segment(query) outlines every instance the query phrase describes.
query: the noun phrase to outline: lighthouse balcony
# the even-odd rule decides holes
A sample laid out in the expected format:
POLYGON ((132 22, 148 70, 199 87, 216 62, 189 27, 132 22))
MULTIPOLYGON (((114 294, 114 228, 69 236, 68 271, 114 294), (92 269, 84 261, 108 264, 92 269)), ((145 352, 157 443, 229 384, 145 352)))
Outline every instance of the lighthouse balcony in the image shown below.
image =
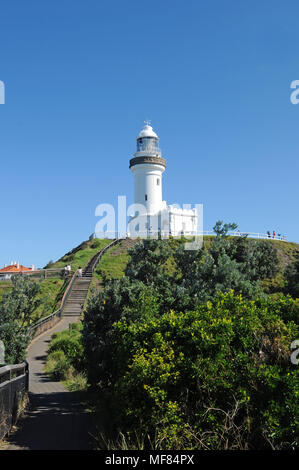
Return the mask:
POLYGON ((141 152, 137 152, 133 155, 135 156, 130 161, 130 168, 134 167, 138 165, 145 165, 143 164, 150 165, 159 165, 161 168, 164 172, 163 167, 165 170, 166 166, 166 160, 159 155, 146 153, 141 154, 141 152))
POLYGON ((152 156, 157 157, 161 157, 161 150, 158 148, 152 148, 154 149, 149 149, 141 150, 137 151, 134 155, 136 157, 152 156))

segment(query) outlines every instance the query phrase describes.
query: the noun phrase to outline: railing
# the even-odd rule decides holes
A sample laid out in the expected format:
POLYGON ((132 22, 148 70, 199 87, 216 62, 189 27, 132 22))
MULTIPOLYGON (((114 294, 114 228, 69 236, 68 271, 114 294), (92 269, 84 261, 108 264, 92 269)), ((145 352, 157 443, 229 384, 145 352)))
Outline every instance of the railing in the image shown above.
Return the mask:
MULTIPOLYGON (((244 232, 236 231, 229 231, 226 235, 233 236, 247 236, 248 238, 263 239, 271 239, 283 241, 287 241, 286 236, 280 234, 275 236, 263 233, 244 232)), ((199 235, 207 236, 210 235, 214 236, 216 235, 214 231, 202 231, 204 232, 199 232, 199 235)))
POLYGON ((9 432, 12 426, 16 423, 21 405, 24 400, 29 388, 29 371, 27 362, 25 360, 22 364, 5 366, 0 368, 0 440, 9 432))
POLYGON ((101 258, 106 251, 119 242, 119 238, 115 238, 110 244, 105 247, 98 253, 92 258, 86 267, 84 271, 84 273, 88 272, 89 271, 94 272, 95 269, 101 258))
POLYGON ((161 153, 162 153, 160 148, 143 148, 145 149, 140 149, 135 152, 134 157, 147 156, 154 156, 161 157, 161 153))
MULTIPOLYGON (((125 233, 115 232, 97 232, 92 234, 89 238, 99 238, 108 239, 113 238, 117 239, 136 238, 157 238, 160 234, 164 238, 174 237, 189 236, 216 236, 216 233, 213 231, 203 231, 195 233, 190 231, 189 232, 185 231, 182 233, 181 231, 175 232, 170 232, 166 230, 158 231, 154 231, 146 230, 148 231, 139 231, 137 236, 131 237, 129 232, 125 233)), ((287 241, 286 236, 280 234, 275 236, 262 233, 247 232, 233 231, 229 231, 226 235, 233 236, 247 236, 248 238, 263 239, 268 239, 283 241, 287 241)))
MULTIPOLYGON (((29 386, 29 368, 28 364, 25 360, 22 364, 5 366, 0 368, 0 440, 9 432, 12 426, 16 423, 20 406, 28 392, 29 386)), ((61 317, 65 305, 67 301, 74 283, 77 277, 76 271, 73 275, 61 301, 60 308, 50 315, 38 321, 27 330, 31 338, 31 340, 56 324, 61 317)), ((89 269, 93 272, 102 256, 108 249, 118 243, 118 239, 115 239, 92 258, 89 262, 85 270, 89 269)))
POLYGON ((5 272, 0 274, 0 280, 8 280, 10 279, 12 275, 25 276, 29 276, 32 278, 41 279, 56 278, 60 278, 64 276, 65 270, 64 268, 54 268, 50 269, 41 269, 34 271, 7 272, 8 273, 5 272))
POLYGON ((66 303, 71 291, 73 285, 76 279, 76 273, 75 271, 70 281, 64 294, 60 304, 60 308, 48 316, 43 318, 28 328, 28 332, 31 338, 31 340, 54 326, 60 319, 62 315, 63 309, 66 303))

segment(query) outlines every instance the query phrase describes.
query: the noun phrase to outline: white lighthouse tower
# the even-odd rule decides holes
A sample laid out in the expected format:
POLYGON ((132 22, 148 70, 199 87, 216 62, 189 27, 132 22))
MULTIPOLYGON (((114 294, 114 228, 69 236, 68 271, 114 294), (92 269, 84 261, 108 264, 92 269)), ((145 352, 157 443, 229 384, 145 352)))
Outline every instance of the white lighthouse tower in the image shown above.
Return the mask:
POLYGON ((162 175, 166 167, 166 161, 161 155, 161 151, 159 148, 159 139, 157 135, 147 121, 146 124, 140 132, 137 138, 137 151, 134 156, 130 161, 130 168, 134 176, 134 182, 135 204, 139 204, 145 206, 148 215, 152 215, 157 213, 163 208, 162 195, 162 175))
POLYGON ((157 236, 159 232, 166 236, 170 235, 195 234, 197 230, 197 214, 195 209, 188 210, 166 205, 166 201, 162 200, 162 175, 166 167, 166 161, 162 156, 159 146, 159 139, 149 122, 145 122, 145 125, 137 136, 137 150, 130 162, 130 169, 134 176, 134 216, 130 218, 129 227, 131 236, 157 236))

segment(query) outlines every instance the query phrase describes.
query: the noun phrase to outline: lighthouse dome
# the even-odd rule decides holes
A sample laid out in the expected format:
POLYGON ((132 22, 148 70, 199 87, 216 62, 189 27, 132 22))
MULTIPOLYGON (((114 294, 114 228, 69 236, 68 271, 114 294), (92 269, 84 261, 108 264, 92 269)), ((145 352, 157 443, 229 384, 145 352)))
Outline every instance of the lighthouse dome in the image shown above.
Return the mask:
POLYGON ((146 124, 142 129, 139 134, 137 138, 137 139, 145 137, 152 137, 158 139, 158 137, 156 133, 154 132, 152 127, 148 124, 146 124))

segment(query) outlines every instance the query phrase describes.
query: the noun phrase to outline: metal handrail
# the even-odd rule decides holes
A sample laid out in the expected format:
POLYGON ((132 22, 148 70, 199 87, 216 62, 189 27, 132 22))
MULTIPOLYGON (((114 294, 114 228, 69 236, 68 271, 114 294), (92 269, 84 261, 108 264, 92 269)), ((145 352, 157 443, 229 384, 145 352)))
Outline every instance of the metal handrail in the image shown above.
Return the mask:
MULTIPOLYGON (((143 238, 152 237, 156 236, 160 234, 166 238, 170 236, 180 236, 184 235, 193 236, 216 236, 216 233, 213 231, 198 231, 200 232, 185 231, 182 235, 181 231, 173 232, 172 233, 167 230, 157 231, 152 231, 148 230, 146 231, 138 233, 138 238, 143 238)), ((246 232, 230 231, 226 234, 229 236, 247 236, 248 238, 263 239, 272 240, 287 241, 286 235, 275 235, 275 238, 270 233, 270 237, 268 234, 255 232, 246 232)), ((119 232, 94 232, 89 238, 101 238, 105 239, 114 238, 119 239, 134 238, 130 237, 130 233, 122 234, 119 232)))
POLYGON ((95 269, 101 258, 106 251, 119 242, 119 240, 120 239, 116 238, 109 244, 105 247, 92 258, 89 262, 84 271, 86 273, 90 268, 93 273, 95 269))
POLYGON ((8 365, 0 367, 0 387, 4 387, 6 384, 14 379, 25 375, 28 371, 28 365, 27 361, 22 362, 24 363, 18 364, 8 365), (12 375, 19 372, 23 372, 14 377, 12 375), (3 380, 3 377, 5 377, 5 380, 3 380), (8 375, 8 377, 4 376, 8 375))
POLYGON ((0 414, 1 412, 0 421, 0 439, 2 439, 11 429, 16 422, 18 416, 17 401, 24 398, 28 392, 29 388, 29 366, 26 360, 22 364, 7 365, 0 368, 0 395, 1 403, 0 414))
POLYGON ((72 287, 76 278, 76 273, 75 271, 69 283, 61 301, 59 309, 55 311, 51 314, 39 320, 34 324, 27 329, 28 333, 31 337, 32 339, 34 336, 34 331, 36 331, 39 327, 45 323, 49 322, 55 318, 56 317, 61 317, 63 309, 68 298, 72 287))
MULTIPOLYGON (((65 272, 65 268, 51 268, 47 269, 39 269, 32 271, 6 272, 4 272, 0 273, 1 277, 0 278, 1 280, 5 280, 5 276, 9 276, 9 277, 17 275, 18 276, 24 276, 41 277, 45 279, 47 278, 51 278, 54 274, 58 274, 59 275, 64 272, 65 272)), ((73 272, 72 270, 71 273, 73 272)))

